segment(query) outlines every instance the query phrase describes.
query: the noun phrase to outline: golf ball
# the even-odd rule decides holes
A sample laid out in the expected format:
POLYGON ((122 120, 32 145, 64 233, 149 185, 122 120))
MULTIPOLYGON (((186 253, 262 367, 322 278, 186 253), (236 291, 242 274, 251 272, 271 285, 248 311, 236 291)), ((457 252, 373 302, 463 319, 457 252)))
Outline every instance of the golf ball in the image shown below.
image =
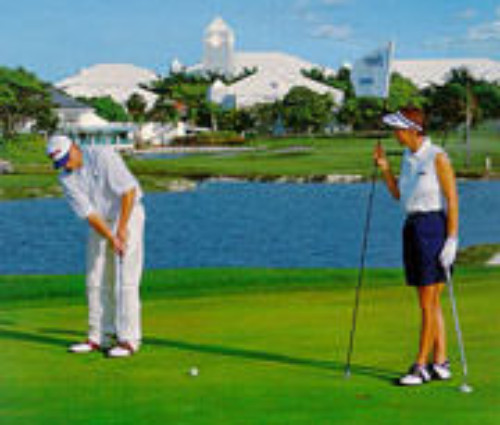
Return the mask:
POLYGON ((197 367, 193 366, 194 367, 191 367, 189 371, 189 375, 193 377, 197 377, 199 374, 199 369, 197 367))

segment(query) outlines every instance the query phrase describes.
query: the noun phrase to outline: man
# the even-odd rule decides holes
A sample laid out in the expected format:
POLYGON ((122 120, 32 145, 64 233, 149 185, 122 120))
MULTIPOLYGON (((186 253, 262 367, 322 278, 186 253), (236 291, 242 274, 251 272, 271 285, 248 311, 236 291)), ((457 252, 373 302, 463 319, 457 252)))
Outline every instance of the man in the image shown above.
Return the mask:
POLYGON ((69 351, 73 353, 87 353, 104 350, 112 357, 127 357, 138 351, 141 340, 140 306, 139 287, 143 265, 143 240, 145 213, 141 202, 142 192, 137 181, 127 168, 120 156, 110 147, 96 147, 80 148, 67 137, 62 135, 51 136, 48 142, 47 153, 52 160, 55 168, 62 170, 59 177, 65 196, 76 215, 87 221, 90 227, 87 250, 87 269, 86 284, 89 313, 88 318, 89 330, 87 339, 83 342, 71 345, 69 351))

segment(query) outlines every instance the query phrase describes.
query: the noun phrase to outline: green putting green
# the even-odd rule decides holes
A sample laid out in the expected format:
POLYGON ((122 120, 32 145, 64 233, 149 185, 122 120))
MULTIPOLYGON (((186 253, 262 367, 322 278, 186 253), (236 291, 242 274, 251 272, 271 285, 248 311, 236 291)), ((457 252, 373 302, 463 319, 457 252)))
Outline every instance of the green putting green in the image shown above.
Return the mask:
POLYGON ((458 270, 455 285, 470 370, 470 382, 475 391, 471 394, 459 393, 460 363, 448 298, 444 298, 448 328, 450 356, 455 376, 451 382, 434 382, 418 388, 402 388, 392 385, 393 380, 412 362, 417 345, 419 313, 414 292, 403 285, 400 272, 389 270, 368 270, 362 294, 351 379, 344 379, 345 352, 350 330, 356 270, 260 270, 244 269, 159 271, 146 273, 143 290, 144 346, 137 355, 129 359, 106 359, 102 354, 78 355, 65 353, 67 345, 85 337, 86 317, 82 277, 0 277, 0 363, 2 367, 0 382, 0 416, 2 424, 86 424, 228 424, 269 425, 322 424, 482 424, 500 424, 499 376, 500 332, 496 302, 500 295, 500 271, 493 268, 470 268, 458 270), (188 370, 194 366, 199 368, 199 376, 191 377, 188 370))

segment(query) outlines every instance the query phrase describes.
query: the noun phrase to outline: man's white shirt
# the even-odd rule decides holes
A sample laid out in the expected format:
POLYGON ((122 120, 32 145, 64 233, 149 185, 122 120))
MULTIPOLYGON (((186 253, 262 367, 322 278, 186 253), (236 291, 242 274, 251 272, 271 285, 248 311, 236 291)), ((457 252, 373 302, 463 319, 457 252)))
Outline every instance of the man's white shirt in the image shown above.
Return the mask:
POLYGON ((83 165, 79 169, 69 172, 64 170, 59 177, 64 193, 71 207, 78 217, 85 220, 90 215, 94 213, 108 221, 113 222, 117 219, 120 213, 122 196, 131 189, 136 189, 135 203, 141 202, 142 192, 138 182, 126 166, 119 154, 110 147, 82 147, 83 165))

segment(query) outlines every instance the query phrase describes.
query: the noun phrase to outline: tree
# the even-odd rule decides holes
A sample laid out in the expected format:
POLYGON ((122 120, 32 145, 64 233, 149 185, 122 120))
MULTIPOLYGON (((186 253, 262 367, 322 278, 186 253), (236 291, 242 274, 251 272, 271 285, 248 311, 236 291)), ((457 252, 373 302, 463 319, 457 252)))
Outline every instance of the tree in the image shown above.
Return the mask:
POLYGON ((243 128, 248 125, 248 114, 241 114, 235 111, 224 111, 216 105, 207 100, 207 93, 209 88, 216 80, 220 80, 227 84, 233 84, 246 78, 256 73, 258 68, 245 68, 238 75, 230 76, 212 72, 204 73, 173 72, 168 75, 142 87, 158 96, 157 101, 148 115, 163 122, 170 120, 177 121, 181 114, 174 105, 183 105, 182 116, 198 126, 214 128, 218 127, 232 129, 243 128))
POLYGON ((134 122, 141 123, 145 121, 146 117, 147 107, 147 103, 144 97, 137 93, 133 93, 126 102, 126 105, 128 113, 134 122))
POLYGON ((469 142, 469 136, 468 131, 470 126, 478 123, 481 119, 481 111, 478 104, 478 100, 474 93, 477 82, 466 68, 452 70, 448 79, 443 85, 432 85, 424 90, 423 93, 427 100, 425 109, 428 117, 428 127, 433 130, 441 131, 443 135, 443 144, 445 144, 449 133, 461 125, 465 124, 465 141, 469 142))
POLYGON ((466 103, 465 88, 458 84, 446 84, 444 85, 433 85, 424 90, 425 96, 427 97, 426 110, 426 114, 428 117, 428 127, 433 130, 438 130, 443 132, 445 138, 450 131, 465 121, 465 107, 466 103))
POLYGON ((92 107, 95 111, 97 115, 108 121, 113 122, 125 122, 129 121, 129 117, 123 106, 115 101, 109 96, 103 97, 97 97, 87 98, 81 97, 77 99, 92 107))
POLYGON ((254 129, 256 122, 256 116, 253 114, 251 109, 240 109, 230 108, 232 109, 223 108, 215 104, 212 104, 212 108, 213 118, 217 124, 217 130, 228 131, 233 131, 239 133, 254 129))
POLYGON ((331 74, 325 74, 324 70, 320 68, 313 68, 309 70, 302 70, 302 74, 306 77, 318 82, 339 90, 341 90, 344 94, 344 100, 350 99, 355 96, 353 86, 351 80, 351 70, 347 67, 341 67, 335 75, 331 74))
POLYGON ((57 119, 53 111, 53 106, 47 84, 43 83, 33 74, 21 68, 16 69, 12 69, 5 67, 0 67, 0 130, 5 137, 10 138, 14 136, 22 127, 28 124, 33 124, 32 128, 42 131, 53 131, 57 125, 57 119))
POLYGON ((336 115, 339 122, 355 130, 376 130, 382 127, 381 118, 385 110, 385 102, 383 99, 370 97, 355 97, 346 99, 336 115))
POLYGON ((336 88, 343 91, 345 99, 349 99, 355 96, 354 89, 351 78, 351 69, 347 67, 341 67, 338 71, 336 75, 329 80, 332 87, 336 88))
POLYGON ((420 108, 424 106, 426 99, 419 91, 419 90, 412 81, 404 77, 397 73, 392 73, 391 78, 389 96, 387 103, 387 108, 391 111, 395 111, 404 107, 410 106, 420 108))
POLYGON ((248 113, 253 124, 253 128, 257 133, 262 134, 268 134, 272 133, 276 122, 282 116, 283 110, 283 105, 281 101, 277 101, 273 103, 262 103, 254 105, 247 110, 248 113))
POLYGON ((287 94, 283 100, 283 116, 285 127, 297 133, 307 132, 307 133, 323 131, 327 124, 331 122, 333 115, 334 102, 332 98, 329 94, 319 94, 305 87, 298 86, 292 88, 287 94))
POLYGON ((148 119, 156 122, 160 122, 164 123, 169 122, 177 122, 181 118, 179 111, 176 107, 175 101, 172 101, 163 96, 159 96, 156 100, 153 106, 148 112, 148 119))
POLYGON ((355 97, 353 89, 350 81, 350 69, 344 68, 338 73, 336 78, 345 80, 346 93, 345 100, 337 115, 338 121, 356 130, 375 130, 381 128, 381 117, 387 110, 394 111, 406 106, 423 107, 427 99, 420 93, 418 89, 411 80, 405 78, 397 73, 392 73, 390 82, 389 95, 387 100, 377 98, 363 97, 355 97))
POLYGON ((480 114, 481 118, 486 119, 496 119, 500 118, 500 86, 496 84, 483 81, 480 81, 475 84, 473 88, 473 92, 477 100, 477 103, 480 109, 480 114))

